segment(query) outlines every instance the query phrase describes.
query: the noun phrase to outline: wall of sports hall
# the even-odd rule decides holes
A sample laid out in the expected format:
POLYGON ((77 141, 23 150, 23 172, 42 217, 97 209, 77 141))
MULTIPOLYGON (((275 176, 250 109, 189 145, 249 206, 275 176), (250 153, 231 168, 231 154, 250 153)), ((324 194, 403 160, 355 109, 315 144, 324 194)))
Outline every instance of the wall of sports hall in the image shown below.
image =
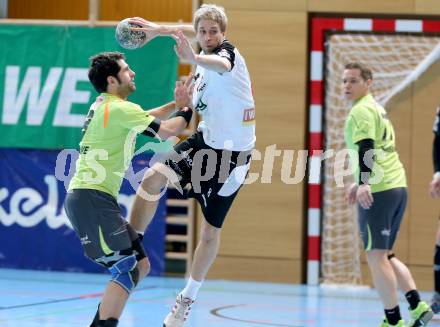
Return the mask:
MULTIPOLYGON (((285 183, 286 177, 281 174, 283 158, 289 161, 290 150, 299 150, 308 148, 309 84, 310 20, 315 16, 385 17, 413 19, 427 17, 440 18, 440 2, 436 0, 380 0, 360 1, 338 0, 274 0, 270 1, 254 0, 217 0, 216 3, 225 7, 229 18, 228 38, 237 46, 246 59, 252 79, 257 111, 257 149, 263 156, 255 158, 251 172, 259 174, 257 181, 243 188, 230 213, 222 235, 222 243, 219 256, 209 274, 209 278, 219 278, 301 283, 305 282, 308 253, 319 247, 319 237, 307 239, 307 211, 309 204, 317 194, 309 192, 306 178, 298 183, 285 183), (275 146, 281 151, 273 159, 271 175, 267 173, 272 164, 271 158, 264 153, 275 146)), ((438 91, 440 84, 440 62, 432 66, 421 78, 392 100, 390 114, 396 130, 399 151, 408 175, 410 196, 409 204, 396 249, 397 255, 409 265, 421 289, 432 289, 432 261, 437 219, 440 209, 439 201, 430 200, 426 191, 432 175, 431 153, 432 135, 431 130, 435 109, 439 102, 438 91)), ((101 2, 100 19, 115 21, 128 16, 142 16, 154 21, 191 21, 191 1, 185 0, 127 1, 106 0, 101 2)), ((37 2, 28 0, 9 1, 9 18, 88 19, 88 0, 67 1, 43 0, 37 2)), ((363 268, 366 283, 371 283, 364 260, 363 268)), ((295 151, 292 171, 290 178, 295 175, 296 155, 295 151)))

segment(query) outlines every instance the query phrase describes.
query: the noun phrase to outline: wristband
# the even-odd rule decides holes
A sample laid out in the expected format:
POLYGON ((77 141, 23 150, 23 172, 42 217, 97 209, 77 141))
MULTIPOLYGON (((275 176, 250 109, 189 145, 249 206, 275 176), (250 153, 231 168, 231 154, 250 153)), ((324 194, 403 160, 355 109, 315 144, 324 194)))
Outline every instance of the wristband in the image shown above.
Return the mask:
POLYGON ((191 120, 193 113, 192 109, 188 107, 184 107, 178 111, 174 114, 173 113, 172 117, 183 117, 188 125, 191 120))

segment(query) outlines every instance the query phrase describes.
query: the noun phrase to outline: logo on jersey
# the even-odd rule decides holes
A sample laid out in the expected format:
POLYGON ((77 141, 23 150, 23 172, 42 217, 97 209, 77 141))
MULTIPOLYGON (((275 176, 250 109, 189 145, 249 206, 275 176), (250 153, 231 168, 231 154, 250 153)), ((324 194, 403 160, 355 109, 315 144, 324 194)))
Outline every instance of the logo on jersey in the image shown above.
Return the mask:
POLYGON ((207 104, 202 101, 202 99, 203 95, 206 90, 207 84, 203 76, 203 75, 197 74, 196 76, 201 79, 200 80, 196 86, 195 100, 194 103, 198 103, 197 104, 194 109, 199 112, 207 109, 207 104))
POLYGON ((228 58, 226 59, 231 59, 231 55, 229 53, 226 49, 222 49, 222 50, 218 52, 218 55, 221 57, 228 58))
POLYGON ((255 122, 255 108, 251 108, 249 109, 245 109, 243 113, 243 124, 245 125, 250 124, 254 124, 255 122))
POLYGON ((207 104, 203 103, 202 99, 200 99, 195 108, 195 110, 199 112, 200 111, 202 111, 206 109, 207 108, 207 104))
POLYGON ((204 82, 205 83, 200 83, 197 87, 197 92, 201 92, 205 89, 207 84, 204 82))

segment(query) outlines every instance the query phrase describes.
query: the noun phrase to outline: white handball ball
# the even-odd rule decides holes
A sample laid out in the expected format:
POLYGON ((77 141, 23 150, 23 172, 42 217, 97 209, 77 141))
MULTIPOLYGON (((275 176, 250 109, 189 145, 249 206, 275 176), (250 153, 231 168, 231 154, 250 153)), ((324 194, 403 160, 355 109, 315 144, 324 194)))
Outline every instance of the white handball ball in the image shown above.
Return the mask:
POLYGON ((129 23, 129 18, 126 18, 118 23, 115 33, 115 37, 117 41, 123 48, 130 49, 134 49, 138 48, 142 46, 146 43, 147 39, 147 34, 143 31, 139 31, 131 30, 131 27, 139 27, 135 24, 129 23))

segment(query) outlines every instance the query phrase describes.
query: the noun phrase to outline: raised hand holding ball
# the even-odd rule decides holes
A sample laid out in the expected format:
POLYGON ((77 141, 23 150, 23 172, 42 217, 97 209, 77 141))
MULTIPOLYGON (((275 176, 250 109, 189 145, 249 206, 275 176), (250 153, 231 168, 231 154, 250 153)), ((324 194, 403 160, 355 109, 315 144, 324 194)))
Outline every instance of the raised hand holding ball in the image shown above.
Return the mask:
POLYGON ((115 33, 115 37, 117 41, 123 48, 130 49, 134 49, 142 47, 148 40, 147 34, 141 30, 133 30, 132 27, 140 27, 142 26, 129 22, 130 18, 126 18, 118 23, 115 33))

